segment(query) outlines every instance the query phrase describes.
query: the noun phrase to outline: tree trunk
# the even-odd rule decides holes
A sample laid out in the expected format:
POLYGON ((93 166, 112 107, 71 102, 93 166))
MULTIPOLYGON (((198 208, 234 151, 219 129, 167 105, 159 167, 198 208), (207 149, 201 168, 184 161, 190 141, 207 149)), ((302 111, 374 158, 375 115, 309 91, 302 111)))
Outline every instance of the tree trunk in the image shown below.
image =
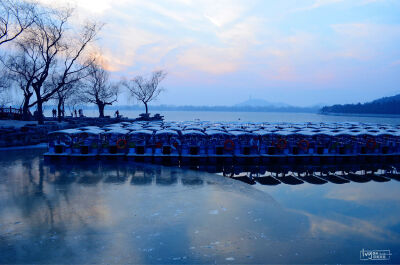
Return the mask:
POLYGON ((37 120, 40 125, 44 124, 43 107, 43 100, 40 93, 40 87, 38 88, 34 88, 35 93, 36 97, 36 104, 37 108, 36 113, 36 118, 37 120))
POLYGON ((43 103, 42 100, 39 95, 37 102, 37 116, 38 124, 42 125, 43 123, 44 125, 43 107, 43 103))
POLYGON ((99 103, 101 102, 97 103, 99 112, 99 116, 100 118, 104 118, 104 112, 105 104, 103 103, 99 103))
POLYGON ((58 113, 58 122, 61 122, 63 117, 64 117, 63 112, 63 99, 64 98, 60 97, 59 96, 57 109, 58 113))
POLYGON ((62 115, 63 119, 65 116, 65 100, 63 100, 62 103, 62 113, 61 111, 62 115))
POLYGON ((148 107, 147 102, 142 102, 144 103, 146 112, 144 113, 148 114, 148 107))
POLYGON ((24 94, 24 102, 22 112, 23 110, 23 120, 30 120, 30 119, 29 102, 32 95, 32 93, 27 93, 29 94, 24 94))

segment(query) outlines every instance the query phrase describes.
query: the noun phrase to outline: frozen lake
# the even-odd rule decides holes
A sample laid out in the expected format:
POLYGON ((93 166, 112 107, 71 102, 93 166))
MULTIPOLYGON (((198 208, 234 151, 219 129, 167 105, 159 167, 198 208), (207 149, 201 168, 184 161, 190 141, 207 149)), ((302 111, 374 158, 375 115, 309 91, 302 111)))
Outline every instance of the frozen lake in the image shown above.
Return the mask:
POLYGON ((68 164, 49 164, 44 162, 42 157, 43 149, 0 152, 0 263, 212 263, 360 263, 360 253, 361 249, 390 250, 392 254, 390 263, 400 263, 400 183, 396 181, 382 183, 378 182, 316 185, 304 184, 294 186, 283 184, 272 186, 250 185, 215 174, 198 171, 152 165, 116 163, 68 164))

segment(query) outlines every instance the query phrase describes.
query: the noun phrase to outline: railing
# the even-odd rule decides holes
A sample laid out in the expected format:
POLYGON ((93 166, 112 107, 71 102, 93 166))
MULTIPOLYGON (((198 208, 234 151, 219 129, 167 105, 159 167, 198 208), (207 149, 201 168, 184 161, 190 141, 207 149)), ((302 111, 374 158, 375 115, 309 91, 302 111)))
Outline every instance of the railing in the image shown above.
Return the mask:
POLYGON ((4 118, 21 119, 22 117, 22 109, 20 109, 9 107, 0 107, 0 118, 4 118))

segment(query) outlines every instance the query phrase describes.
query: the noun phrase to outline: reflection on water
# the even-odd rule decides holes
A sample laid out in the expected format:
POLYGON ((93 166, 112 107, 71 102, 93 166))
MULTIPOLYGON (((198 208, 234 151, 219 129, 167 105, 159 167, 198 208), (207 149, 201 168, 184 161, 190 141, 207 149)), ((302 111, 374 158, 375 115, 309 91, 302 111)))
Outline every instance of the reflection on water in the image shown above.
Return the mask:
POLYGON ((392 255, 391 263, 400 262, 400 203, 399 182, 390 178, 397 172, 392 167, 340 168, 252 168, 207 168, 212 174, 202 171, 159 166, 116 162, 112 163, 50 164, 44 163, 40 151, 12 151, 0 154, 0 263, 239 263, 360 263, 359 254, 360 249, 391 249, 392 255), (238 179, 255 185, 250 185, 220 175, 238 179), (288 185, 294 181, 302 185, 288 185))
MULTIPOLYGON (((281 165, 259 166, 245 166, 231 165, 211 171, 215 173, 219 172, 220 175, 241 181, 251 185, 258 183, 262 185, 277 185, 281 184, 296 185, 306 183, 320 185, 328 183, 343 184, 352 182, 365 183, 372 181, 379 182, 388 182, 392 180, 400 181, 400 163, 371 163, 367 164, 355 163, 353 164, 311 165, 281 165)), ((207 171, 211 167, 199 167, 198 169, 207 171)))

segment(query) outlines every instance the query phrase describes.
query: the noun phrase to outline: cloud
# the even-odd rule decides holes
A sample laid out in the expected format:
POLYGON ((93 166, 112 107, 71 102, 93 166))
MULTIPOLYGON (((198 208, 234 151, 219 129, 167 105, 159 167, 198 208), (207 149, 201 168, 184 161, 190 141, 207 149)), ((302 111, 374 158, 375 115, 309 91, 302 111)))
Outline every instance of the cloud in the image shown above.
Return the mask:
POLYGON ((217 75, 219 74, 223 74, 235 71, 239 68, 240 62, 236 60, 237 58, 237 51, 234 49, 221 48, 209 47, 195 47, 185 51, 177 57, 177 64, 208 73, 217 75))
POLYGON ((260 28, 261 20, 254 17, 248 17, 244 14, 251 4, 238 1, 222 1, 217 4, 212 1, 188 1, 172 0, 165 2, 156 2, 134 1, 124 4, 123 9, 107 11, 106 20, 114 19, 118 16, 119 24, 108 23, 102 35, 102 40, 104 55, 111 71, 124 71, 139 67, 145 64, 162 64, 176 68, 185 68, 216 75, 236 71, 248 49, 257 44, 257 32, 260 28), (176 8, 169 8, 172 4, 176 8))
MULTIPOLYGON (((365 85, 365 74, 378 83, 385 71, 394 73, 400 53, 395 45, 399 41, 400 31, 395 15, 398 6, 387 0, 290 0, 271 2, 256 0, 243 1, 239 0, 161 0, 148 1, 136 0, 113 1, 109 0, 71 0, 79 9, 81 17, 93 17, 106 23, 98 42, 101 48, 106 68, 118 75, 144 74, 156 68, 165 68, 169 73, 169 81, 175 87, 188 87, 194 91, 200 87, 213 91, 246 86, 255 93, 270 93, 276 88, 306 90, 325 90, 349 86, 350 81, 354 91, 359 87, 368 87, 372 90, 373 81, 365 85), (379 76, 375 72, 379 65, 382 70, 379 76), (383 3, 377 10, 373 4, 383 3), (196 79, 196 85, 190 84, 192 79, 196 79), (297 12, 307 10, 314 11, 307 13, 297 12)), ((326 98, 320 101, 330 102, 331 96, 326 98)), ((394 80, 394 77, 386 73, 389 80, 394 80)), ((49 2, 54 0, 41 0, 49 2)))
POLYGON ((85 13, 96 14, 100 15, 109 10, 112 8, 116 8, 119 5, 123 4, 129 0, 120 0, 116 1, 110 0, 87 0, 83 1, 79 0, 67 0, 69 1, 61 0, 40 0, 38 1, 46 5, 50 5, 55 6, 60 5, 64 5, 66 4, 71 6, 76 7, 85 13))
POLYGON ((396 67, 400 65, 400 60, 395 60, 397 61, 393 61, 390 65, 390 66, 395 67, 396 67))
POLYGON ((285 34, 275 33, 271 35, 271 41, 261 51, 253 54, 259 58, 258 63, 264 66, 261 75, 267 80, 295 82, 302 82, 319 83, 329 81, 332 77, 332 73, 326 72, 326 67, 315 67, 316 63, 322 60, 325 55, 322 49, 316 45, 320 40, 316 35, 305 32, 296 32, 292 34, 285 34))
POLYGON ((340 200, 351 201, 356 202, 362 204, 369 205, 374 202, 380 203, 382 201, 386 201, 394 203, 400 202, 400 195, 395 187, 388 185, 383 185, 380 187, 376 187, 372 185, 357 185, 353 186, 349 184, 348 186, 339 188, 335 188, 330 191, 326 196, 326 198, 340 200))
MULTIPOLYGON (((335 56, 360 59, 367 53, 365 49, 353 49, 351 45, 341 48, 334 52, 323 53, 319 45, 320 41, 319 36, 303 30, 287 33, 280 32, 269 20, 249 11, 255 6, 257 1, 246 3, 239 1, 226 1, 218 2, 207 0, 201 2, 186 0, 152 1, 123 1, 119 7, 104 11, 104 17, 108 20, 118 20, 118 24, 108 23, 103 34, 104 55, 109 69, 113 71, 131 71, 147 69, 161 65, 171 67, 175 70, 184 72, 197 71, 213 75, 217 75, 235 72, 248 65, 253 65, 261 61, 261 65, 265 65, 266 69, 257 69, 267 79, 283 81, 306 81, 325 82, 332 79, 334 75, 318 67, 312 72, 308 72, 314 67, 310 66, 322 57, 331 58, 335 56)), ((351 24, 336 24, 331 26, 335 33, 340 35, 342 39, 369 34, 369 25, 358 23, 351 24)), ((313 1, 312 7, 316 8, 325 5, 338 3, 343 0, 313 1)), ((103 0, 99 5, 99 9, 111 8, 109 0, 103 0)))
POLYGON ((302 213, 308 216, 311 224, 310 230, 311 234, 317 237, 322 236, 333 235, 337 237, 349 238, 350 237, 364 237, 368 239, 383 241, 388 241, 386 240, 394 241, 398 241, 398 236, 394 234, 389 230, 376 225, 371 222, 356 218, 342 215, 337 216, 337 220, 324 218, 307 213, 304 212, 302 213))
MULTIPOLYGON (((373 3, 382 2, 387 1, 385 0, 315 0, 309 5, 293 9, 292 12, 306 11, 320 8, 336 4, 343 4, 355 6, 365 5, 373 3)), ((308 1, 303 1, 306 2, 308 1)))
POLYGON ((400 25, 385 24, 363 23, 347 23, 343 24, 334 24, 330 27, 337 33, 349 38, 367 38, 371 41, 379 41, 386 40, 393 37, 398 37, 400 33, 400 25), (376 37, 381 37, 377 39, 376 37))
POLYGON ((110 26, 107 30, 107 38, 111 39, 113 43, 112 45, 106 45, 102 48, 104 60, 107 62, 110 71, 123 71, 125 68, 133 66, 138 63, 137 58, 139 49, 144 46, 153 44, 161 41, 160 36, 151 33, 147 31, 142 30, 135 27, 123 28, 110 26))
POLYGON ((234 46, 243 45, 247 46, 261 44, 261 43, 258 39, 257 35, 261 30, 261 26, 263 23, 262 19, 251 17, 245 19, 238 23, 236 23, 230 27, 224 30, 216 31, 216 38, 217 36, 222 43, 234 46))
POLYGON ((349 23, 345 24, 335 24, 330 26, 336 34, 332 43, 336 43, 338 49, 331 55, 334 57, 344 57, 351 58, 363 61, 370 60, 374 58, 380 57, 391 49, 390 47, 395 39, 399 40, 400 32, 400 26, 398 25, 383 24, 363 23, 349 23))
POLYGON ((300 10, 307 10, 314 9, 329 5, 342 2, 345 0, 315 0, 313 4, 309 6, 303 8, 297 9, 300 10))
POLYGON ((211 22, 218 27, 223 27, 230 23, 234 22, 242 18, 244 12, 249 8, 250 2, 246 2, 246 6, 237 1, 221 0, 219 1, 206 1, 208 2, 205 6, 203 13, 205 18, 207 18, 211 22))
MULTIPOLYGON (((87 11, 93 13, 101 14, 108 10, 112 8, 115 3, 115 1, 111 0, 88 0, 82 1, 74 0, 76 1, 72 1, 79 7, 82 8, 87 11)), ((118 5, 126 1, 123 0, 118 0, 118 5)))

